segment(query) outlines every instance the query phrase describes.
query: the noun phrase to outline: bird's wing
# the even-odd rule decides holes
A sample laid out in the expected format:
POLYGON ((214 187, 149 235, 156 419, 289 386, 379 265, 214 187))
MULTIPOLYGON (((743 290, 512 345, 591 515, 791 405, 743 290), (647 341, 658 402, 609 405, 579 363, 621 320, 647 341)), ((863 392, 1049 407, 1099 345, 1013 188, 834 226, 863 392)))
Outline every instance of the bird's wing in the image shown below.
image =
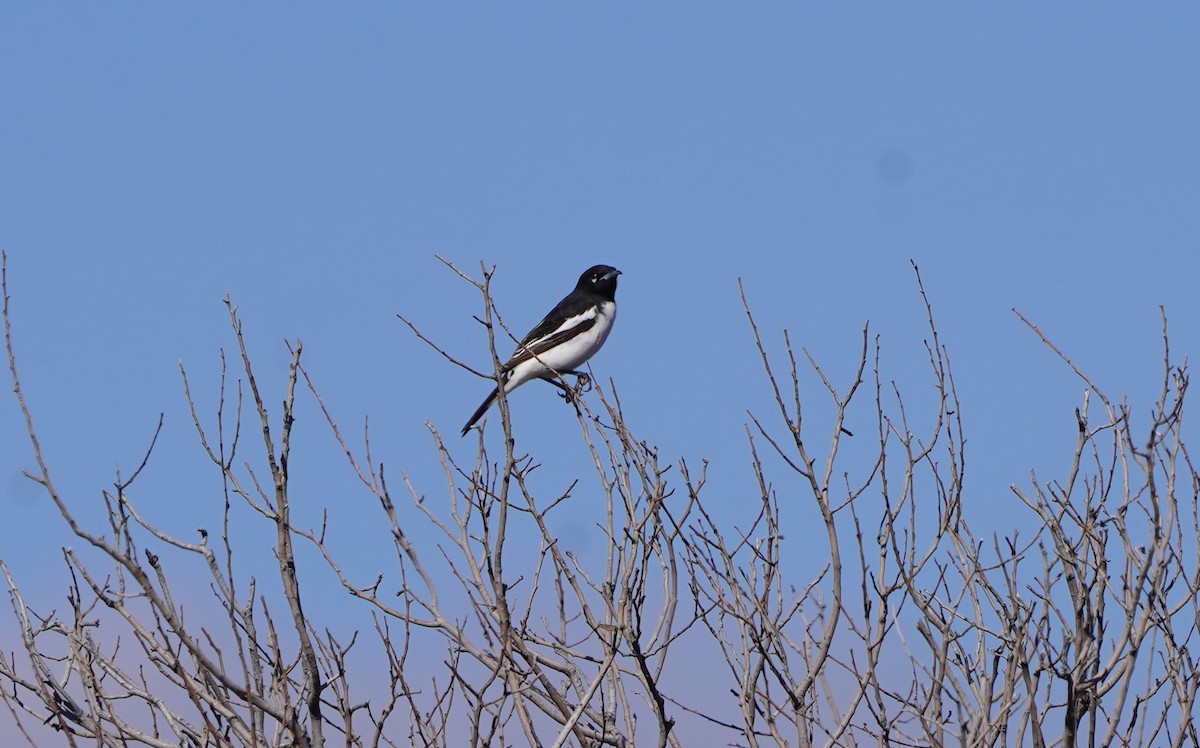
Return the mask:
POLYGON ((544 353, 591 329, 596 324, 599 314, 597 308, 589 305, 580 312, 556 323, 554 311, 541 322, 522 342, 518 349, 502 368, 505 372, 510 371, 520 364, 544 353))

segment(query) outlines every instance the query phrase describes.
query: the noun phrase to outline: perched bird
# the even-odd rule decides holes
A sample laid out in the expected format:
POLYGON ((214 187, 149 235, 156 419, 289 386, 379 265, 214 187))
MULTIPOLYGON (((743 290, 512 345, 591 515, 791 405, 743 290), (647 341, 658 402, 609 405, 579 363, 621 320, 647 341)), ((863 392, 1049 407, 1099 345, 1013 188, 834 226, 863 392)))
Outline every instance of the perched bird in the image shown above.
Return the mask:
MULTIPOLYGON (((555 378, 564 374, 586 375, 576 370, 601 348, 611 331, 616 315, 615 296, 619 271, 607 265, 597 265, 583 272, 573 291, 564 298, 521 341, 513 355, 501 368, 505 394, 533 379, 544 379, 566 391, 566 387, 555 378)), ((481 418, 498 396, 500 390, 495 387, 462 428, 462 436, 481 418)))

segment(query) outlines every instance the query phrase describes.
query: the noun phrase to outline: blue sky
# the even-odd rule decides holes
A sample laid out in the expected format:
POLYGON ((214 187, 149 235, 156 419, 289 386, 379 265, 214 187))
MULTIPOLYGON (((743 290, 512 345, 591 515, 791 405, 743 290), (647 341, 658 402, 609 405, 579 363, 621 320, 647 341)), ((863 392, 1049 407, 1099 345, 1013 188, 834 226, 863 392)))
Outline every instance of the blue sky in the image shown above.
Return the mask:
MULTIPOLYGON (((348 432, 370 415, 377 455, 435 495, 442 488, 426 419, 467 456, 475 443, 456 432, 488 388, 420 345, 394 316, 401 312, 463 359, 487 365, 477 297, 434 258, 438 253, 467 270, 497 264, 494 292, 507 321, 523 333, 595 262, 622 269, 617 327, 593 369, 618 385, 632 426, 668 459, 712 460, 715 498, 732 512, 752 483, 743 428, 747 408, 769 416, 769 401, 737 294, 739 276, 768 336, 785 327, 841 381, 851 373, 864 322, 882 336, 885 372, 920 399, 926 392, 923 316, 909 261, 918 261, 955 366, 967 429, 976 530, 1002 530, 1021 520, 1008 484, 1066 468, 1082 386, 1010 312, 1014 306, 1038 323, 1111 393, 1129 393, 1137 412, 1147 413, 1162 368, 1158 305, 1166 307, 1179 355, 1196 350, 1200 235, 1200 7, 1176 2, 1147 7, 1020 3, 986 7, 957 5, 655 4, 647 7, 571 4, 461 6, 369 3, 229 6, 7 4, 0 12, 0 245, 7 253, 21 372, 51 465, 68 495, 92 521, 115 464, 136 467, 161 411, 166 432, 142 484, 147 510, 186 530, 216 509, 218 483, 195 444, 178 377, 181 359, 211 411, 221 348, 233 344, 221 300, 227 289, 241 309, 262 381, 278 402, 288 357, 282 340, 304 340, 308 368, 348 432)), ((0 400, 2 475, 0 555, 52 605, 65 578, 57 548, 70 541, 45 500, 19 473, 32 460, 12 398, 0 400)), ((588 467, 572 416, 547 387, 528 386, 512 397, 520 444, 543 461, 546 486, 561 486, 588 467)), ((373 507, 352 485, 311 403, 302 412, 296 476, 309 513, 342 507, 350 527, 373 521, 373 507)), ((849 428, 869 433, 872 409, 863 401, 849 428)), ((811 413, 822 413, 820 383, 808 380, 811 413)))

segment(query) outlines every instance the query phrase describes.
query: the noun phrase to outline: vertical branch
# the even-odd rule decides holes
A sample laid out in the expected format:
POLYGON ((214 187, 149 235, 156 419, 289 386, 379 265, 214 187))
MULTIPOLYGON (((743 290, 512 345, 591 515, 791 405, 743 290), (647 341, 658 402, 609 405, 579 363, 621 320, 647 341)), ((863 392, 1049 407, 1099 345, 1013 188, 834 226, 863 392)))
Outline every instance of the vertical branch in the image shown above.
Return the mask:
MULTIPOLYGON (((313 748, 320 748, 324 745, 321 706, 322 680, 316 651, 302 603, 293 545, 288 490, 288 466, 291 432, 294 421, 295 390, 302 347, 299 341, 292 352, 282 416, 279 452, 277 457, 267 407, 256 382, 237 309, 227 295, 225 301, 254 404, 260 419, 265 451, 273 482, 274 500, 272 519, 276 527, 277 557, 283 589, 300 647, 300 657, 304 678, 303 692, 313 748)), ((308 748, 309 741, 297 715, 290 715, 291 727, 302 748, 308 748)))

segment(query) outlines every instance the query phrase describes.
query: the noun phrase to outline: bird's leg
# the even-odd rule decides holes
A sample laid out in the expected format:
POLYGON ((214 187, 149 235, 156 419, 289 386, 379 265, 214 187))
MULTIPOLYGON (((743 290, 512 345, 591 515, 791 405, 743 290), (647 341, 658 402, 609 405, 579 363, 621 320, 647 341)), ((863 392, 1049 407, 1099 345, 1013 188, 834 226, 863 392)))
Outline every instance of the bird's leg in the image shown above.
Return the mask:
POLYGON ((573 397, 574 393, 572 389, 565 384, 561 379, 549 375, 542 378, 543 380, 555 386, 560 390, 559 396, 569 401, 573 397))
POLYGON ((591 388, 591 377, 585 372, 573 370, 566 370, 559 373, 559 377, 546 376, 542 378, 562 390, 559 394, 566 402, 573 404, 585 392, 591 388), (560 378, 566 375, 574 375, 577 379, 574 387, 569 386, 560 378))

